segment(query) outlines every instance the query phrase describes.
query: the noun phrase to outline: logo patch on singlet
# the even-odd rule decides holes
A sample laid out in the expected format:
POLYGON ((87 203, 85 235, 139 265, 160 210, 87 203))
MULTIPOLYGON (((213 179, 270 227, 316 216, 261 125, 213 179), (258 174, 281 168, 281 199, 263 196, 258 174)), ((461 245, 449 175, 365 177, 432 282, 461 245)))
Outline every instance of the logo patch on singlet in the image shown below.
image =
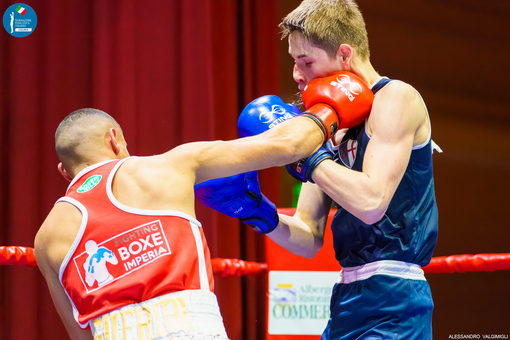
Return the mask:
POLYGON ((77 189, 78 194, 79 193, 83 193, 91 190, 101 181, 102 177, 101 175, 95 175, 90 177, 77 189))
POLYGON ((338 150, 338 156, 342 162, 347 168, 351 169, 354 164, 356 157, 358 147, 358 143, 357 140, 347 139, 340 144, 338 150))
POLYGON ((137 270, 164 256, 172 254, 169 244, 162 226, 161 221, 158 220, 141 225, 130 230, 117 235, 103 242, 98 243, 94 240, 88 240, 85 244, 86 251, 73 258, 73 261, 79 274, 81 280, 87 292, 92 292, 137 270))

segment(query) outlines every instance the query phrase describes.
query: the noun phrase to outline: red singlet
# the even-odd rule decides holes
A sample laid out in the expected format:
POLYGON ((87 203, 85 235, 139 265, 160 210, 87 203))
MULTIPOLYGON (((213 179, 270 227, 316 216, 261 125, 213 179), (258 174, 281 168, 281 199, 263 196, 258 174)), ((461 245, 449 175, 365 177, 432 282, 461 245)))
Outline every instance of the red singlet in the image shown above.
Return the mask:
POLYGON ((114 197, 111 189, 114 175, 125 159, 121 161, 107 161, 90 166, 80 172, 74 179, 68 189, 66 196, 61 198, 57 202, 67 202, 77 207, 82 212, 82 221, 79 232, 60 269, 60 280, 72 304, 75 318, 82 328, 88 328, 90 320, 123 306, 144 301, 161 295, 184 290, 196 290, 213 291, 213 278, 209 251, 200 222, 188 215, 177 211, 145 210, 126 207, 114 197))

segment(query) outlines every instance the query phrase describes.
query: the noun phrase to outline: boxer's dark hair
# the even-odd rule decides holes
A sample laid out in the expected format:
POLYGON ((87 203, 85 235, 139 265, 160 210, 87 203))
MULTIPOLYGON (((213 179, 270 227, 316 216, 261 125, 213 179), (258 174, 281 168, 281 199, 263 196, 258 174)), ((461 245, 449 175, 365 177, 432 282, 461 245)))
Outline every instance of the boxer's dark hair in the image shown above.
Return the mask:
POLYGON ((352 0, 304 0, 299 6, 285 17, 280 24, 282 39, 286 37, 295 31, 302 33, 313 46, 323 49, 332 60, 335 57, 341 44, 348 44, 355 48, 358 54, 362 60, 367 60, 370 56, 367 33, 364 20, 360 10, 356 2, 352 0))
POLYGON ((101 137, 103 130, 108 131, 110 126, 117 130, 119 139, 123 139, 122 129, 115 119, 105 112, 97 109, 89 108, 84 108, 75 111, 66 116, 63 121, 59 124, 55 134, 55 146, 58 158, 63 164, 66 169, 86 158, 90 149, 94 149, 93 141, 101 137))

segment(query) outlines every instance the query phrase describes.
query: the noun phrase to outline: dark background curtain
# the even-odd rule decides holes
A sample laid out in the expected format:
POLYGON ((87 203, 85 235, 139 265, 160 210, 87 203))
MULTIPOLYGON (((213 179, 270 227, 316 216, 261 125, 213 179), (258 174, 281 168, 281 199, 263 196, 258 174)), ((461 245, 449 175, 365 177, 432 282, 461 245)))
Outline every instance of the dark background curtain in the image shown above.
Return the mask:
MULTIPOLYGON (((151 1, 25 0, 38 13, 37 29, 27 38, 14 38, 2 30, 0 39, 0 245, 32 246, 35 234, 57 198, 64 194, 67 184, 57 172, 53 138, 57 125, 68 113, 83 107, 99 108, 113 115, 123 127, 132 155, 150 155, 164 152, 182 143, 194 141, 237 138, 237 116, 247 103, 261 95, 278 94, 285 99, 291 98, 297 88, 291 77, 292 61, 287 54, 287 42, 281 42, 277 26, 281 18, 300 3, 296 0, 183 0, 151 1)), ((433 126, 433 138, 446 152, 434 156, 436 187, 440 216, 440 234, 435 256, 470 253, 509 252, 510 223, 507 216, 510 187, 510 134, 509 97, 506 90, 510 61, 508 20, 510 7, 507 2, 451 1, 377 1, 359 0, 369 31, 373 64, 381 74, 411 83, 421 92, 428 106, 433 126)), ((434 330, 435 338, 446 339, 450 333, 510 334, 509 292, 510 271, 489 273, 437 274, 427 276, 435 299, 434 330)), ((2 266, 0 270, 0 340, 65 338, 65 331, 55 310, 43 279, 36 267, 2 266)), ((261 276, 216 278, 216 289, 228 334, 233 339, 264 339, 266 277, 261 276)), ((213 256, 264 262, 264 238, 236 221, 197 205, 197 218, 202 222, 213 256)), ((291 206, 294 181, 279 168, 260 172, 262 191, 279 206, 291 206)), ((1 14, 14 3, 0 0, 1 14)))
MULTIPOLYGON (((26 1, 37 13, 38 25, 34 33, 25 38, 13 38, 4 31, 0 34, 1 120, 1 213, 0 244, 32 246, 35 233, 57 198, 64 194, 67 184, 57 173, 53 136, 58 123, 70 112, 83 107, 99 108, 113 115, 124 129, 131 155, 149 155, 162 153, 180 144, 193 141, 237 138, 237 116, 247 103, 259 96, 278 92, 278 19, 274 1, 231 1, 227 0, 167 1, 51 1, 26 1)), ((41 275, 36 268, 4 267, 0 269, 0 339, 48 339, 65 333, 55 311, 41 275)), ((197 204, 197 218, 202 222, 213 257, 242 258, 263 261, 263 237, 240 226, 237 220, 220 215, 197 204)), ((234 278, 216 279, 216 288, 228 332, 233 339, 243 338, 248 332, 243 320, 256 320, 256 309, 241 307, 246 303, 257 304, 244 292, 262 279, 234 278)), ((268 182, 278 182, 279 171, 269 170, 260 175, 266 194, 277 202, 280 190, 268 182)), ((2 14, 12 3, 1 1, 2 14)))

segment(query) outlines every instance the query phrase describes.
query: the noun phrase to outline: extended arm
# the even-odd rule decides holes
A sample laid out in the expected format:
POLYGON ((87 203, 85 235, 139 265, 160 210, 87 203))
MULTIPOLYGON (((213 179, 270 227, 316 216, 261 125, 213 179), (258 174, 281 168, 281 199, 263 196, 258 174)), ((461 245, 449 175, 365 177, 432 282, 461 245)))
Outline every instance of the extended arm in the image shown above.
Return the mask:
MULTIPOLYGON (((246 173, 209 180, 195 185, 195 194, 199 201, 206 206, 221 212, 229 216, 236 217, 256 230, 261 233, 271 233, 279 223, 276 206, 261 193, 257 171, 251 171, 246 173)), ((284 103, 279 97, 272 95, 266 95, 258 98, 249 103, 242 112, 238 121, 238 132, 241 137, 246 137, 258 135, 302 113, 298 108, 291 104, 284 103)))
POLYGON ((186 162, 191 162, 190 166, 196 170, 196 184, 214 178, 224 177, 255 170, 278 166, 283 166, 308 156, 317 150, 323 143, 323 134, 316 124, 310 119, 303 117, 295 117, 259 135, 228 141, 205 142, 191 143, 182 145, 169 152, 169 156, 173 157, 178 156, 186 162))
MULTIPOLYGON (((307 110, 303 115, 286 121, 259 135, 240 140, 231 141, 226 144, 213 145, 205 149, 205 157, 199 157, 198 167, 201 171, 197 172, 197 184, 202 180, 201 176, 223 177, 242 172, 290 164, 312 155, 324 143, 328 141, 337 128, 348 128, 356 125, 363 121, 370 111, 374 97, 373 93, 360 78, 349 72, 339 71, 325 78, 318 78, 309 83, 303 92, 303 99, 307 110), (225 151, 231 156, 227 161, 219 156, 225 151), (232 173, 224 173, 229 167, 232 173), (350 92, 344 85, 349 84, 350 92)), ((300 172, 299 166, 294 169, 296 174, 300 172)))
POLYGON ((412 87, 403 83, 394 83, 381 90, 375 100, 369 120, 369 130, 371 134, 371 138, 365 153, 362 172, 353 171, 328 160, 321 163, 313 174, 314 181, 334 200, 344 208, 367 224, 371 224, 380 220, 384 214, 401 180, 409 161, 413 145, 428 131, 427 117, 422 102, 412 87))
MULTIPOLYGON (((280 224, 276 206, 261 193, 256 170, 247 173, 205 181, 195 186, 195 194, 199 201, 206 206, 230 216, 239 218, 258 232, 269 234, 280 224)), ((282 245, 294 248, 296 253, 308 256, 321 247, 323 232, 316 227, 315 221, 320 221, 322 217, 315 213, 307 213, 323 196, 322 192, 317 186, 309 186, 314 198, 309 204, 300 204, 303 213, 307 218, 301 218, 299 211, 294 218, 282 215, 282 220, 285 230, 281 235, 274 236, 282 245), (304 220, 311 223, 309 227, 304 220), (315 200, 316 195, 320 196, 315 200)), ((272 128, 301 113, 297 107, 285 103, 279 98, 275 96, 263 96, 253 101, 244 109, 239 118, 238 125, 239 134, 243 137, 257 135, 272 128)), ((317 159, 317 152, 309 159, 317 159)), ((318 162, 310 162, 316 165, 318 162)))

